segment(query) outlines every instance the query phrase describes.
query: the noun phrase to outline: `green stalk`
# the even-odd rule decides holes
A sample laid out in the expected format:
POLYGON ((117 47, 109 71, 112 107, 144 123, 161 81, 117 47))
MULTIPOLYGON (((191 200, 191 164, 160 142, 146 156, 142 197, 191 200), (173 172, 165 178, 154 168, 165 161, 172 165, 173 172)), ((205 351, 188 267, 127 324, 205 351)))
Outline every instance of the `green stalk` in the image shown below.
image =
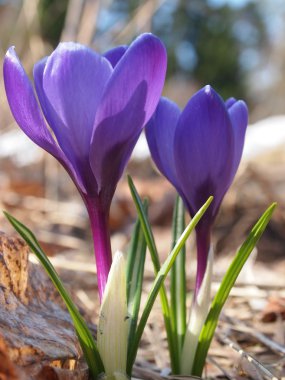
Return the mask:
POLYGON ((141 318, 135 335, 133 339, 131 349, 129 350, 130 354, 128 358, 127 373, 131 373, 132 368, 135 360, 139 344, 148 318, 151 311, 157 295, 161 289, 164 281, 174 262, 177 256, 181 250, 189 236, 211 203, 214 197, 210 197, 207 201, 196 214, 193 218, 180 237, 170 254, 165 261, 160 270, 159 270, 149 294, 146 304, 143 310, 141 318))
MULTIPOLYGON (((180 359, 186 328, 186 282, 185 259, 185 246, 183 246, 180 253, 174 263, 171 270, 171 283, 170 287, 171 291, 171 310, 173 314, 174 326, 178 348, 177 346, 178 356, 180 359)), ((173 223, 172 227, 173 235, 173 243, 172 247, 174 247, 185 228, 185 214, 183 202, 181 198, 177 195, 176 199, 173 217, 173 223)))
MULTIPOLYGON (((160 263, 158 254, 155 242, 152 231, 141 200, 130 176, 128 176, 128 180, 131 193, 133 199, 137 210, 140 221, 145 237, 146 242, 150 253, 154 268, 155 274, 156 276, 160 269, 160 263)), ((169 348, 170 358, 173 373, 177 373, 179 364, 179 360, 176 341, 175 339, 174 328, 167 296, 166 290, 163 284, 160 289, 160 297, 166 332, 167 336, 168 344, 169 348)))
MULTIPOLYGON (((140 306, 142 290, 143 279, 145 259, 146 255, 146 243, 143 231, 139 220, 137 220, 132 234, 132 238, 130 246, 127 257, 127 296, 128 308, 129 326, 128 349, 131 345, 131 342, 135 334, 140 306)), ((145 200, 144 204, 145 212, 147 212, 147 203, 145 200)))

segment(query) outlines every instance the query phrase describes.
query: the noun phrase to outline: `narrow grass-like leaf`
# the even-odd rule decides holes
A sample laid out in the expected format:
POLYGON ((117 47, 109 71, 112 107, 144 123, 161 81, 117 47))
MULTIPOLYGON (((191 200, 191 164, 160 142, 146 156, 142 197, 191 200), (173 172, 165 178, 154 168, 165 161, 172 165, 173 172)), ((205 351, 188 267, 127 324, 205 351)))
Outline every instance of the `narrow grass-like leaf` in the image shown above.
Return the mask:
MULTIPOLYGON (((140 197, 130 176, 128 176, 128 181, 132 197, 136 207, 138 215, 144 234, 147 245, 150 253, 154 268, 155 275, 157 275, 160 269, 160 264, 159 257, 151 227, 148 220, 147 216, 144 210, 143 204, 140 197)), ((170 309, 166 291, 166 290, 163 284, 160 289, 160 297, 166 332, 167 336, 170 358, 173 373, 178 373, 179 365, 179 361, 176 338, 174 331, 174 323, 170 309)))
POLYGON ((274 202, 264 213, 255 225, 234 258, 222 281, 218 291, 215 296, 203 328, 199 337, 199 343, 196 352, 192 374, 197 376, 201 376, 205 362, 209 347, 213 337, 218 321, 220 313, 239 274, 253 249, 262 235, 269 221, 276 206, 274 202))
MULTIPOLYGON (((178 343, 178 356, 180 357, 186 329, 186 282, 185 259, 185 246, 184 246, 174 263, 171 269, 171 287, 170 285, 171 293, 171 309, 173 316, 176 339, 178 343)), ((173 236, 173 242, 172 249, 185 229, 185 213, 182 199, 177 194, 173 216, 172 230, 173 236)))
POLYGON ((129 357, 128 358, 127 372, 130 373, 135 360, 139 344, 141 338, 148 318, 158 293, 160 290, 166 277, 174 262, 177 256, 184 245, 187 239, 209 206, 213 199, 211 196, 207 201, 196 214, 192 220, 186 228, 162 266, 157 275, 151 289, 145 306, 143 310, 141 318, 135 335, 133 339, 129 357))
POLYGON ((104 372, 104 367, 102 362, 94 339, 86 323, 80 314, 63 285, 57 273, 46 255, 43 251, 33 233, 24 225, 12 216, 6 212, 3 213, 15 229, 27 243, 43 266, 64 301, 72 319, 87 363, 93 379, 97 379, 98 375, 104 372))
MULTIPOLYGON (((136 330, 139 311, 141 299, 143 279, 145 259, 146 255, 146 243, 143 231, 139 220, 137 220, 135 225, 129 250, 128 249, 127 264, 127 290, 128 312, 128 317, 130 318, 129 325, 129 347, 132 340, 136 330)), ((147 203, 145 200, 144 205, 145 212, 147 213, 147 203)))

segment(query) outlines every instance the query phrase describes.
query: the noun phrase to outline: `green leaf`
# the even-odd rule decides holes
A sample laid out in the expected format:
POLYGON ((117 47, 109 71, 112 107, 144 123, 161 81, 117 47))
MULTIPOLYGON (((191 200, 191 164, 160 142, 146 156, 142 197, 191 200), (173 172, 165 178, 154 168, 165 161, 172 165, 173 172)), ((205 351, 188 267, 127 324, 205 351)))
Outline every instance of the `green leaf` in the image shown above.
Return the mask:
MULTIPOLYGON (((178 356, 180 357, 186 329, 186 282, 185 259, 185 246, 184 246, 174 263, 171 272, 171 309, 173 316, 176 338, 178 345, 178 356)), ((172 247, 174 247, 185 228, 185 214, 183 202, 181 198, 177 195, 173 216, 172 230, 173 236, 173 243, 172 247)))
POLYGON ((93 378, 96 379, 98 375, 104 372, 104 367, 95 342, 89 329, 86 323, 80 314, 63 285, 57 273, 46 255, 43 251, 33 233, 24 225, 5 211, 4 214, 8 220, 29 246, 43 266, 55 286, 59 292, 69 312, 74 324, 76 332, 84 354, 87 363, 93 378))
MULTIPOLYGON (((151 227, 150 225, 141 200, 130 176, 128 176, 128 181, 132 197, 136 207, 138 215, 148 248, 150 253, 154 268, 155 275, 157 275, 160 269, 160 264, 159 257, 151 227)), ((160 289, 160 297, 165 326, 167 337, 171 364, 173 373, 178 373, 179 365, 179 360, 176 339, 175 341, 174 325, 165 288, 163 284, 160 289)))
MULTIPOLYGON (((139 220, 137 220, 132 234, 132 238, 130 246, 127 257, 127 289, 128 311, 128 315, 130 319, 129 331, 128 346, 129 347, 135 333, 137 327, 137 323, 140 306, 142 290, 143 279, 145 259, 146 255, 146 243, 143 231, 139 220)), ((147 203, 145 200, 144 205, 145 212, 147 213, 147 203)))
POLYGON ((180 237, 175 246, 162 266, 157 275, 151 289, 145 306, 143 310, 141 318, 135 335, 133 338, 132 345, 130 351, 130 355, 128 358, 128 373, 130 373, 134 363, 140 340, 142 335, 148 318, 158 293, 160 290, 166 277, 174 262, 178 254, 184 245, 187 239, 209 206, 213 199, 211 196, 207 201, 196 214, 192 220, 186 228, 183 233, 180 237))
POLYGON ((222 281, 218 291, 215 296, 203 328, 199 337, 199 343, 196 352, 192 374, 197 376, 201 376, 205 362, 209 347, 213 337, 218 321, 220 313, 239 274, 253 249, 262 235, 269 221, 276 206, 274 202, 264 213, 255 225, 246 240, 236 254, 222 281))

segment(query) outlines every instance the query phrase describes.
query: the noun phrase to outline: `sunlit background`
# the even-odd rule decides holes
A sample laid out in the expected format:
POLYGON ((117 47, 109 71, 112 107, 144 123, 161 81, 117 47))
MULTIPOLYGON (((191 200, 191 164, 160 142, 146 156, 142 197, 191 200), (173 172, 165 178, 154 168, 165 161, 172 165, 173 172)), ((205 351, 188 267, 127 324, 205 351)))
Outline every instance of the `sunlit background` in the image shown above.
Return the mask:
MULTIPOLYGON (((103 52, 119 44, 128 44, 142 32, 152 32, 162 39, 168 50, 168 70, 164 94, 174 100, 183 108, 193 93, 206 84, 210 84, 225 98, 232 96, 246 100, 249 107, 251 124, 259 122, 256 127, 250 127, 251 132, 247 138, 244 161, 235 184, 224 202, 215 233, 217 252, 231 253, 240 243, 252 224, 271 201, 279 200, 279 208, 271 236, 277 241, 262 245, 261 253, 266 258, 269 244, 272 256, 283 258, 285 229, 283 212, 285 181, 285 161, 284 157, 285 123, 285 4, 283 0, 132 0, 24 0, 0 0, 0 61, 8 48, 13 44, 26 70, 32 78, 32 69, 35 62, 52 51, 60 41, 76 41, 90 46, 99 52, 103 52)), ((15 124, 8 108, 2 78, 0 78, 0 182, 2 207, 7 209, 32 226, 49 253, 73 249, 92 253, 91 240, 85 211, 73 185, 64 171, 55 160, 30 142, 15 124)), ((157 226, 161 244, 170 240, 169 230, 164 229, 170 227, 174 192, 164 179, 158 176, 151 165, 145 144, 141 141, 128 171, 135 177, 139 190, 150 198, 152 205, 150 215, 153 224, 157 226)), ((131 224, 135 215, 126 183, 122 180, 115 197, 111 215, 114 247, 124 248, 129 238, 131 224)), ((0 219, 4 229, 10 230, 5 221, 0 219)), ((166 253, 168 248, 163 247, 162 251, 166 253)))
POLYGON ((0 19, 1 47, 2 57, 9 45, 15 45, 18 53, 21 57, 27 70, 31 69, 34 62, 51 51, 61 41, 74 40, 91 46, 101 52, 119 44, 129 44, 139 33, 151 31, 163 40, 168 50, 168 80, 165 92, 171 97, 178 100, 182 107, 193 91, 209 82, 225 97, 233 96, 245 98, 251 107, 251 120, 255 121, 266 116, 283 112, 284 108, 282 80, 284 76, 284 29, 285 3, 281 0, 270 1, 230 0, 152 0, 145 1, 133 0, 107 0, 103 1, 89 0, 30 0, 22 1, 12 0, 8 1, 2 0, 0 4, 0 19))

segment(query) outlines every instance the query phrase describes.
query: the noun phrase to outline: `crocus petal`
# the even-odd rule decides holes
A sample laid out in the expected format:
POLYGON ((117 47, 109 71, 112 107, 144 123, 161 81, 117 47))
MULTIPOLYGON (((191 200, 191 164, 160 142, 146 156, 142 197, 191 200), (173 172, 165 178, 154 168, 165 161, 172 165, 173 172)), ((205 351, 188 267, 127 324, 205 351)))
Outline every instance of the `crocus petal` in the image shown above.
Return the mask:
POLYGON ((64 152, 69 164, 69 174, 72 170, 72 177, 76 185, 79 186, 80 191, 85 194, 92 189, 96 191, 96 181, 90 168, 88 156, 76 156, 73 151, 73 145, 72 138, 73 136, 68 133, 63 133, 67 129, 57 114, 50 103, 43 89, 43 79, 44 71, 48 57, 41 59, 35 66, 33 71, 35 86, 42 110, 48 123, 54 131, 61 131, 61 133, 57 133, 58 142, 64 152))
POLYGON ((90 159, 92 169, 98 185, 98 194, 102 189, 104 194, 101 194, 102 202, 108 208, 118 181, 122 174, 128 160, 138 139, 141 132, 141 128, 135 128, 134 122, 141 127, 146 114, 140 104, 146 97, 146 85, 143 81, 138 87, 129 102, 120 113, 101 122, 95 133, 95 141, 93 148, 94 154, 91 150, 90 159))
POLYGON ((206 86, 192 97, 186 106, 180 117, 176 130, 174 142, 175 162, 177 177, 184 195, 183 199, 187 199, 187 205, 192 215, 198 210, 211 194, 215 199, 207 212, 207 220, 214 219, 221 201, 230 184, 232 166, 234 151, 234 134, 229 116, 223 101, 220 97, 210 86, 206 86))
POLYGON ((177 123, 181 112, 178 106, 173 102, 166 98, 161 98, 161 99, 154 114, 148 123, 145 130, 148 144, 153 160, 163 175, 167 177, 177 189, 179 186, 176 179, 176 171, 174 163, 174 154, 173 150, 174 142, 174 137, 177 123))
POLYGON ((144 34, 133 42, 118 63, 106 87, 97 112, 94 132, 91 144, 90 159, 92 168, 100 189, 111 186, 109 182, 116 183, 120 177, 142 129, 156 108, 163 87, 166 69, 166 51, 159 39, 150 34, 144 34))
POLYGON ((93 129, 96 110, 100 101, 105 86, 112 73, 112 68, 108 60, 102 57, 83 45, 75 43, 61 43, 47 60, 43 75, 43 89, 50 104, 62 122, 62 126, 56 123, 51 125, 58 140, 63 150, 67 154, 66 148, 62 143, 68 134, 73 154, 79 157, 88 156, 91 137, 93 129))
POLYGON ((243 149, 246 130, 248 123, 248 110, 246 105, 244 101, 236 101, 228 110, 234 132, 235 138, 235 150, 233 166, 232 173, 232 177, 234 177, 239 165, 241 158, 243 149))
POLYGON ((126 45, 123 45, 119 46, 109 50, 102 55, 111 63, 112 67, 115 67, 124 54, 128 48, 128 46, 126 45))
MULTIPOLYGON (((35 64, 33 72, 35 86, 38 98, 43 112, 46 120, 53 130, 66 129, 63 123, 57 114, 54 110, 47 97, 44 91, 43 86, 43 77, 44 71, 48 57, 45 57, 36 64, 35 64)), ((58 141, 60 145, 67 154, 72 156, 72 152, 70 140, 70 134, 62 135, 57 133, 58 137, 58 141)))
POLYGON ((228 98, 225 102, 225 105, 228 110, 232 105, 236 103, 237 100, 233 97, 228 98))
POLYGON ((19 60, 13 47, 7 51, 4 61, 3 71, 5 87, 8 101, 12 112, 16 121, 28 137, 38 145, 58 159, 61 162, 65 165, 67 164, 66 160, 64 156, 54 140, 45 123, 36 99, 33 88, 26 73, 19 60))

